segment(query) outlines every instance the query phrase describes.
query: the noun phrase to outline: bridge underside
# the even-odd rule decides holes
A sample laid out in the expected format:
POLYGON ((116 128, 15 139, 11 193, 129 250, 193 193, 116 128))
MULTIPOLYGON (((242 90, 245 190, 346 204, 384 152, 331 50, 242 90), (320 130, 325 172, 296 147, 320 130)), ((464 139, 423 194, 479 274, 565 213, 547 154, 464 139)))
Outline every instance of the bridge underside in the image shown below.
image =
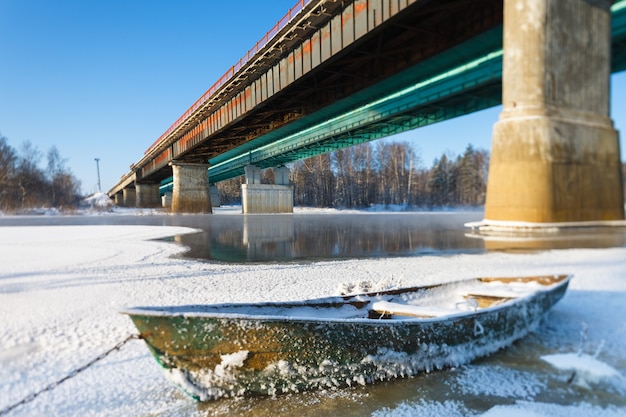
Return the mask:
MULTIPOLYGON (((314 113, 253 140, 210 160, 209 176, 212 183, 242 175, 244 166, 251 163, 263 168, 276 166, 377 139, 495 106, 502 103, 502 27, 498 26, 420 63, 357 93, 348 99, 341 100, 314 113), (354 102, 364 104, 355 108, 354 102)), ((626 2, 622 1, 613 8, 612 37, 612 72, 626 71, 626 2)))
MULTIPOLYGON (((170 133, 152 147, 131 174, 110 192, 117 193, 129 183, 167 183, 172 174, 172 164, 209 164, 209 176, 212 183, 243 175, 245 166, 252 164, 261 168, 275 167, 290 162, 391 135, 501 104, 503 91, 503 0, 452 0, 445 2, 422 0, 399 0, 393 3, 359 0, 345 3, 328 0, 316 0, 306 4, 312 7, 329 6, 335 15, 323 22, 322 14, 309 10, 292 26, 294 37, 286 33, 270 52, 251 62, 240 78, 236 73, 231 83, 195 111, 170 133), (359 7, 367 9, 366 30, 368 36, 356 37, 343 43, 345 22, 352 18, 356 34, 356 14, 359 7), (370 10, 370 5, 379 3, 383 7, 389 7, 390 14, 378 24, 370 25, 380 9, 370 10), (318 48, 317 57, 302 58, 307 45, 318 48)), ((605 68, 613 72, 626 70, 626 0, 620 0, 612 6, 611 42, 605 68)), ((557 0, 529 0, 531 5, 550 8, 550 13, 561 13, 557 0)), ((523 4, 527 0, 504 0, 510 9, 523 4)), ((610 0, 597 0, 590 8, 601 6, 607 11, 610 0)), ((605 31, 607 20, 593 32, 605 31)), ((553 22, 548 16, 540 22, 553 22)))
POLYGON ((501 44, 500 29, 495 29, 449 51, 364 90, 349 99, 337 102, 303 119, 296 121, 209 161, 211 165, 209 172, 212 183, 241 175, 245 165, 252 163, 263 168, 277 166, 342 148, 392 135, 494 106, 501 102, 502 51, 497 47, 501 44), (460 52, 466 53, 471 50, 479 57, 456 67, 451 67, 450 63, 457 60, 460 52), (364 104, 355 108, 354 101, 364 104))
POLYGON ((496 105, 500 102, 497 83, 502 78, 496 62, 501 48, 502 0, 458 1, 444 3, 419 1, 375 31, 365 41, 355 42, 315 72, 298 80, 289 95, 278 96, 245 122, 220 136, 234 144, 239 136, 248 138, 231 149, 215 155, 209 155, 213 140, 206 143, 212 183, 244 174, 243 167, 250 162, 261 167, 271 167, 386 136, 496 105), (250 130, 273 122, 263 118, 269 115, 290 121, 251 138, 250 130), (467 64, 474 65, 488 55, 490 62, 483 62, 479 70, 470 74, 467 64))

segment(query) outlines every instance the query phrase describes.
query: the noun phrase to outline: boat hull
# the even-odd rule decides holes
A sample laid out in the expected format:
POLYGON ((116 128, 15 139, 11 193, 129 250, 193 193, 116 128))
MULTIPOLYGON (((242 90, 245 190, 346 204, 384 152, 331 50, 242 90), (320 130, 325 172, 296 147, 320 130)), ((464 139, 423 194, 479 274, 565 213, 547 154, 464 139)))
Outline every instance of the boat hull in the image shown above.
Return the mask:
POLYGON ((536 327, 544 315, 563 295, 569 280, 565 280, 547 290, 537 292, 533 296, 512 300, 500 306, 479 310, 474 313, 449 317, 400 320, 368 319, 339 320, 323 319, 318 320, 279 316, 257 317, 185 314, 143 314, 135 310, 129 314, 157 361, 165 370, 166 375, 192 397, 202 401, 242 395, 271 395, 315 389, 367 384, 463 364, 506 347, 536 327))

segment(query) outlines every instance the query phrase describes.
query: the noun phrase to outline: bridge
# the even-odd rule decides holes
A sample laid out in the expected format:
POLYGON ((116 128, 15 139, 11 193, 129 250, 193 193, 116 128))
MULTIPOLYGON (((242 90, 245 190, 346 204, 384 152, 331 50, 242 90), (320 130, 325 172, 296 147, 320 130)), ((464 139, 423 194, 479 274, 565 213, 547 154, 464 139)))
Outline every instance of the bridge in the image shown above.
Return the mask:
MULTIPOLYGON (((556 141, 550 133, 544 133, 549 156, 518 164, 524 149, 508 144, 497 152, 497 132, 494 137, 486 213, 492 220, 569 221, 624 219, 621 179, 615 177, 619 166, 619 143, 608 112, 609 73, 626 69, 626 0, 589 2, 578 0, 559 5, 558 0, 504 0, 479 0, 427 1, 423 0, 301 0, 252 49, 206 92, 147 150, 144 156, 108 193, 128 205, 149 206, 159 204, 159 183, 172 177, 173 211, 210 211, 209 184, 247 173, 242 198, 247 196, 273 201, 273 194, 290 196, 285 173, 278 169, 279 184, 265 189, 257 181, 259 169, 271 167, 427 125, 503 103, 502 119, 529 98, 529 92, 513 86, 526 83, 541 90, 520 108, 540 108, 549 110, 531 117, 573 121, 582 120, 582 125, 600 125, 609 138, 600 140, 603 153, 584 157, 589 160, 581 161, 575 144, 586 141, 572 134, 568 144, 556 141), (583 167, 574 176, 592 172, 595 179, 610 179, 605 200, 596 203, 605 208, 583 209, 565 201, 567 209, 555 207, 554 189, 576 180, 565 174, 563 180, 553 179, 555 165, 545 164, 557 148, 566 148, 576 160, 565 161, 566 167, 583 167), (524 196, 508 204, 507 184, 514 177, 526 194, 541 195, 534 208, 527 209, 524 196), (524 180, 530 168, 539 168, 540 178, 524 180), (553 184, 538 193, 533 190, 535 181, 553 184), (599 159, 605 167, 596 173, 599 159), (523 61, 536 63, 536 71, 523 61)), ((569 124, 565 129, 582 130, 569 124)))

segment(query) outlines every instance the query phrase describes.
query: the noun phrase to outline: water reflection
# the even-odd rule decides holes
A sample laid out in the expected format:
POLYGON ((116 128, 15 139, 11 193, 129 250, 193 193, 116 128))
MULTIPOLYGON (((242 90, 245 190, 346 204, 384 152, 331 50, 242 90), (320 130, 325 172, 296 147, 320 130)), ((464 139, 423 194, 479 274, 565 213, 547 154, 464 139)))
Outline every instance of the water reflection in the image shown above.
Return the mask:
POLYGON ((624 247, 626 243, 626 227, 584 228, 564 230, 559 232, 517 235, 509 234, 481 234, 464 227, 465 223, 479 221, 483 216, 483 212, 435 212, 369 213, 339 212, 335 214, 303 213, 280 215, 257 215, 223 214, 217 209, 214 215, 178 215, 70 216, 0 216, 0 226, 53 225, 154 225, 191 227, 202 231, 170 238, 190 249, 182 256, 226 262, 272 262, 396 256, 414 256, 424 254, 477 253, 488 251, 531 251, 555 249, 624 247))
POLYGON ((604 228, 579 228, 565 229, 558 232, 543 233, 539 232, 523 234, 483 234, 473 231, 466 234, 467 237, 483 241, 485 249, 489 251, 532 251, 558 249, 626 247, 626 228, 620 227, 606 227, 604 228))
POLYGON ((474 218, 476 214, 424 214, 412 213, 399 215, 384 214, 326 215, 280 215, 232 216, 229 222, 213 222, 201 233, 180 236, 175 240, 191 248, 184 256, 231 262, 254 262, 314 259, 354 258, 393 256, 408 256, 426 253, 471 252, 481 252, 485 249, 482 241, 465 237, 463 222, 469 217, 474 218))
POLYGON ((574 248, 601 248, 626 246, 626 228, 594 228, 572 229, 559 232, 518 235, 490 235, 469 231, 464 224, 481 217, 482 213, 471 212, 467 213, 413 213, 391 214, 387 213, 322 215, 318 214, 294 215, 261 215, 213 216, 200 233, 180 236, 175 240, 191 249, 184 255, 188 257, 228 262, 282 262, 292 260, 310 260, 399 256, 414 256, 422 254, 481 253, 487 251, 527 251, 574 248))

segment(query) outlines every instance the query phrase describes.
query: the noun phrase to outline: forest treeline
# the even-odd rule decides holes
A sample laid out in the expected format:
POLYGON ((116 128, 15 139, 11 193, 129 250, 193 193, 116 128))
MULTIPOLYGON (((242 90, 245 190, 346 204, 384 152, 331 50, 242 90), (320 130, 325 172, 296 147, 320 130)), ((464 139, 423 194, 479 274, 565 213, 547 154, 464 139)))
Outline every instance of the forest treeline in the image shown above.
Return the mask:
MULTIPOLYGON (((289 164, 291 182, 294 186, 294 204, 298 206, 361 208, 377 205, 395 205, 425 208, 456 206, 482 206, 485 201, 489 156, 488 151, 475 149, 469 144, 463 153, 456 157, 446 154, 435 160, 429 169, 423 166, 419 149, 406 142, 377 141, 354 146, 289 164)), ((240 185, 244 179, 240 177, 219 183, 220 196, 224 204, 240 202, 240 185)), ((264 170, 262 182, 273 183, 273 170, 264 170)))
MULTIPOLYGON (((375 205, 432 208, 463 206, 482 206, 485 202, 489 155, 487 151, 474 148, 470 143, 461 155, 455 156, 445 152, 428 167, 423 165, 419 149, 406 142, 376 141, 346 148, 289 164, 291 183, 294 187, 294 202, 295 206, 353 208, 365 208, 375 205)), ((19 212, 32 208, 49 207, 74 209, 81 200, 80 182, 71 172, 55 146, 51 147, 45 155, 35 146, 25 141, 18 150, 10 146, 6 137, 0 135, 0 212, 19 212)), ((243 176, 217 183, 222 204, 241 203, 241 185, 244 181, 243 176)), ((262 172, 262 183, 274 184, 273 171, 269 169, 262 172)), ((626 191, 626 164, 622 163, 622 170, 626 191)))
POLYGON ((75 208, 80 199, 80 183, 66 166, 66 162, 61 156, 57 148, 53 146, 45 154, 45 168, 41 168, 40 165, 44 156, 40 150, 30 142, 24 142, 18 150, 10 146, 6 137, 0 135, 0 211, 7 212, 18 212, 33 208, 47 207, 64 208, 75 208))

